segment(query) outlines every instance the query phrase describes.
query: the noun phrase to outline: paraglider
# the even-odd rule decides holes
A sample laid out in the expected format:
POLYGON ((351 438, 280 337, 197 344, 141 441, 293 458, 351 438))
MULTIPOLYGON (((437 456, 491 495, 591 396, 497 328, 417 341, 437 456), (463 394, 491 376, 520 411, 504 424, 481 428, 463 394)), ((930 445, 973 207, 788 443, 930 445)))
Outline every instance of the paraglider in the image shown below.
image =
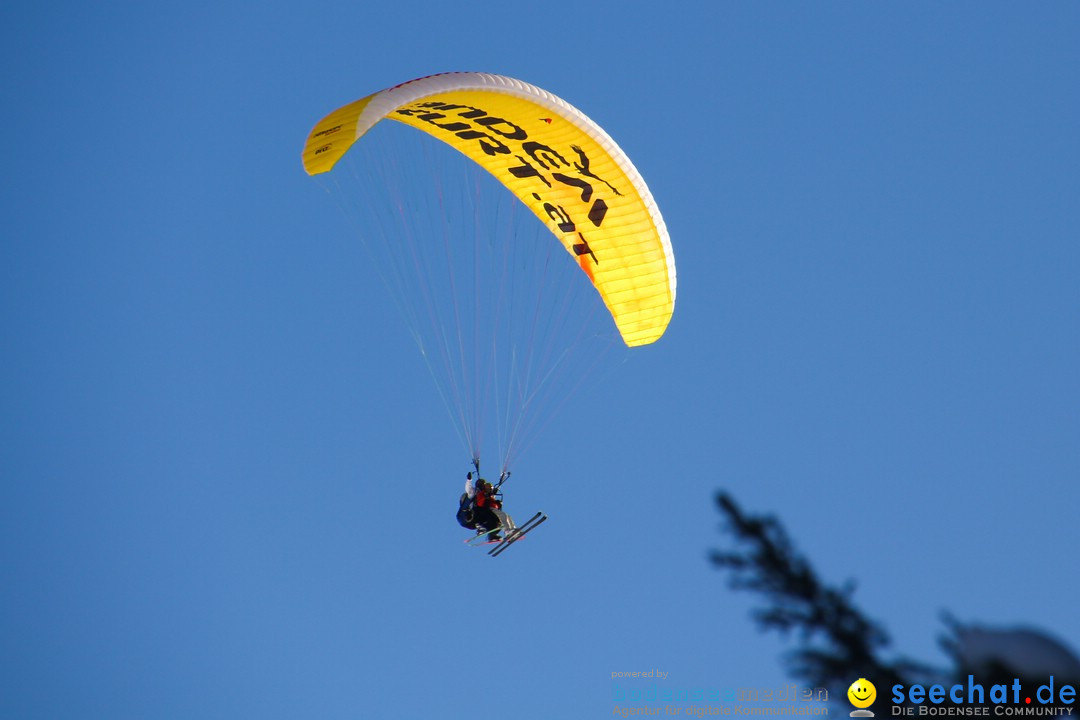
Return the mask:
POLYGON ((510 476, 509 471, 504 471, 495 485, 479 477, 479 463, 475 462, 477 479, 473 480, 473 471, 467 472, 465 490, 459 500, 459 507, 456 517, 461 526, 477 531, 475 536, 466 540, 466 544, 475 547, 480 545, 497 544, 489 551, 489 555, 496 556, 504 552, 509 545, 521 539, 548 518, 545 513, 539 511, 521 526, 516 525, 513 520, 502 508, 502 495, 500 488, 510 476))
POLYGON ((488 542, 497 542, 502 539, 499 533, 504 528, 508 530, 513 529, 513 521, 502 510, 502 500, 498 490, 487 481, 481 478, 474 482, 470 471, 467 475, 465 491, 459 500, 458 521, 464 528, 476 530, 478 537, 485 537, 488 542))
MULTIPOLYGON (((563 99, 525 82, 498 75, 478 73, 446 73, 408 81, 352 102, 330 113, 313 127, 303 151, 303 164, 310 176, 327 173, 384 118, 417 129, 458 151, 497 180, 547 228, 594 288, 627 348, 651 344, 663 334, 671 319, 676 295, 675 264, 666 226, 648 187, 628 157, 603 129, 563 99)), ((499 276, 518 267, 538 268, 537 297, 545 292, 549 266, 534 256, 521 260, 516 257, 473 281, 473 295, 467 295, 470 284, 453 275, 447 285, 466 299, 440 300, 425 286, 422 291, 424 307, 416 316, 430 315, 437 326, 456 323, 456 331, 438 327, 435 341, 416 340, 427 362, 444 364, 451 379, 441 391, 478 468, 481 420, 486 403, 507 416, 502 474, 530 424, 539 393, 558 386, 551 379, 552 369, 573 367, 568 354, 537 333, 589 311, 583 307, 539 300, 537 310, 519 320, 507 320, 500 314, 522 304, 516 296, 481 300, 478 293, 493 288, 506 293, 518 292, 523 283, 499 276), (465 338, 480 337, 482 322, 472 320, 461 308, 474 306, 495 312, 489 334, 470 343, 465 338), (493 379, 475 380, 483 374, 467 366, 479 361, 491 362, 493 379), (560 307, 554 321, 542 322, 536 318, 550 307, 560 307), (506 331, 525 332, 531 333, 523 341, 503 339, 506 331)), ((447 254, 470 244, 467 238, 449 237, 480 215, 480 203, 468 198, 469 210, 451 218, 455 206, 439 193, 438 207, 449 215, 444 230, 413 233, 443 236, 447 254)), ((442 267, 442 261, 418 260, 419 251, 410 250, 413 255, 384 263, 389 272, 415 267, 422 276, 442 267)), ((485 238, 473 242, 477 247, 525 245, 514 238, 485 238)), ((504 544, 515 536, 514 528, 500 521, 504 544)), ((579 332, 569 340, 574 350, 588 334, 579 332)), ((408 219, 417 213, 398 207, 397 215, 408 219)), ((400 204, 412 203, 415 193, 406 191, 400 204)))

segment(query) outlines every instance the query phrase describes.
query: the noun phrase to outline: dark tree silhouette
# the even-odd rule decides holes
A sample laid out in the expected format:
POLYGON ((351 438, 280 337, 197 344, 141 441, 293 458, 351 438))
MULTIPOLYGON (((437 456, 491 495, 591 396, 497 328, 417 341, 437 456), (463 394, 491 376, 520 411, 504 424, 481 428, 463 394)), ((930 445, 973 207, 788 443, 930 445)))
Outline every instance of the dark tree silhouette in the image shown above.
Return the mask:
MULTIPOLYGON (((976 682, 988 691, 993 685, 1011 686, 1015 678, 1021 681, 1025 694, 1032 694, 1053 675, 1056 687, 1080 685, 1080 660, 1064 644, 1041 631, 1028 628, 989 628, 962 623, 946 614, 942 616, 948 632, 940 637, 941 644, 954 663, 952 669, 936 668, 901 657, 886 659, 890 638, 880 623, 868 617, 854 602, 855 585, 852 581, 839 588, 821 582, 808 560, 799 553, 776 517, 746 514, 728 493, 719 492, 715 499, 734 544, 732 549, 711 551, 710 558, 715 567, 728 572, 731 588, 759 593, 766 603, 752 613, 763 630, 797 635, 798 644, 785 658, 790 674, 812 686, 826 688, 832 698, 842 702, 851 683, 862 677, 874 682, 880 699, 892 704, 891 689, 894 685, 951 685, 976 682)), ((980 703, 968 702, 965 692, 965 704, 991 704, 988 696, 980 703)), ((954 704, 947 698, 941 705, 954 704)))

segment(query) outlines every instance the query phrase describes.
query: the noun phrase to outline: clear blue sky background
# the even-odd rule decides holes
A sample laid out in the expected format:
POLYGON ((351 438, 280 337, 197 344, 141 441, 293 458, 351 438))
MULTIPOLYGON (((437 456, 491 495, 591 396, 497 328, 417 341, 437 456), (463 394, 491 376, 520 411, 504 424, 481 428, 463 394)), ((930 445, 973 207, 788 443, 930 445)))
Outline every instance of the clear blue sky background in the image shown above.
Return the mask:
POLYGON ((724 487, 749 509, 777 514, 826 579, 858 581, 857 601, 892 632, 896 651, 937 663, 938 612, 995 624, 1034 623, 1080 645, 1077 513, 1080 503, 1080 8, 1078 3, 548 3, 480 5, 401 2, 207 3, 5 3, 0 13, 5 147, 0 219, 0 716, 14 718, 466 718, 497 709, 519 719, 610 716, 613 671, 663 668, 677 685, 782 685, 784 640, 759 634, 748 615, 753 599, 731 593, 705 556, 723 541, 711 498, 724 487), (573 400, 515 470, 514 507, 546 509, 553 519, 531 539, 496 561, 463 549, 452 516, 466 460, 421 361, 322 188, 301 170, 300 146, 313 123, 332 108, 402 80, 447 70, 479 70, 512 75, 555 92, 593 117, 627 150, 649 183, 669 225, 679 267, 679 300, 669 333, 573 400))

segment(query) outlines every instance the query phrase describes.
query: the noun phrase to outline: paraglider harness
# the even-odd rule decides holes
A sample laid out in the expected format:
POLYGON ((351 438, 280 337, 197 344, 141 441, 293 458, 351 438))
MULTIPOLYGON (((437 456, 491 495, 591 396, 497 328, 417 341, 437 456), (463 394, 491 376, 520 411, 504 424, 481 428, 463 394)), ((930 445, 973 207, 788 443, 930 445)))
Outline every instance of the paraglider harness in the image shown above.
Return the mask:
MULTIPOLYGON (((475 529, 477 525, 476 513, 477 507, 475 503, 476 495, 470 499, 467 493, 462 493, 459 502, 459 508, 456 517, 460 525, 469 529, 475 529)), ((496 501, 501 504, 502 498, 500 488, 510 476, 510 472, 504 470, 501 474, 499 480, 485 496, 496 501)), ((483 479, 479 477, 479 460, 475 458, 473 462, 478 483, 483 479)), ((467 479, 472 479, 474 473, 468 472, 467 479)), ((497 528, 485 528, 489 530, 494 530, 497 528)))

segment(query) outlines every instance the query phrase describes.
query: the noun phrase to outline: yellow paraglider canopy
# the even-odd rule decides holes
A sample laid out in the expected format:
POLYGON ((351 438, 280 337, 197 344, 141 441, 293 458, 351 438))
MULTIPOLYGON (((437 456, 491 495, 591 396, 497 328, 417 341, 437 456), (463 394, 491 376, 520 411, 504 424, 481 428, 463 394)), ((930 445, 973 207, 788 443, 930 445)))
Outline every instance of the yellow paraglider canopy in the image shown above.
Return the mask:
POLYGON ((663 334, 672 316, 676 291, 676 275, 672 251, 665 224, 647 186, 627 156, 601 128, 565 101, 532 85, 504 76, 475 73, 448 73, 413 80, 363 98, 330 113, 312 129, 303 152, 304 168, 312 175, 329 171, 354 143, 381 119, 388 118, 413 126, 456 148, 491 173, 535 213, 575 258, 602 297, 628 347, 652 343, 663 334))

